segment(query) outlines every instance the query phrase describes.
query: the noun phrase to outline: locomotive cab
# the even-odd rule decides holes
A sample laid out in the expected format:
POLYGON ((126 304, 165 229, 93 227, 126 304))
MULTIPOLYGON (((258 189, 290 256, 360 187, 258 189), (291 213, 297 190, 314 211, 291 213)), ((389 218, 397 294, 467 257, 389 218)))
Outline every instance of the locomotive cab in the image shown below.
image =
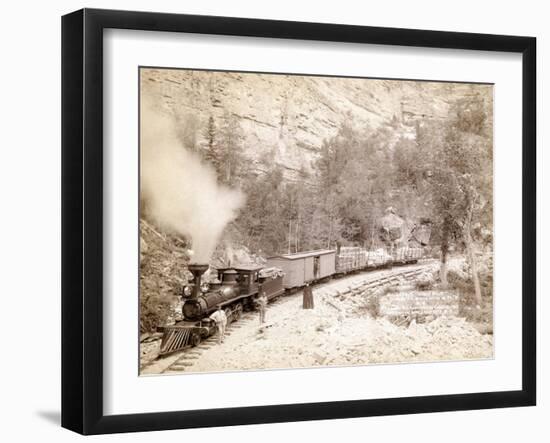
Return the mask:
POLYGON ((241 289, 241 293, 246 295, 257 294, 259 289, 259 273, 263 267, 260 266, 252 266, 248 267, 235 268, 239 275, 238 281, 241 289))

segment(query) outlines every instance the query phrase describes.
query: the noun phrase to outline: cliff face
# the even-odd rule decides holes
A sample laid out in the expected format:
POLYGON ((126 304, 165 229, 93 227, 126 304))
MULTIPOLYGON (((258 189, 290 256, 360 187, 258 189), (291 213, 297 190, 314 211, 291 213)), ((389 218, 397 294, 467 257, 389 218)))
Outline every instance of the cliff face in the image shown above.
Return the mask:
POLYGON ((451 100, 472 94, 471 86, 462 84, 360 79, 217 72, 149 68, 141 70, 141 96, 152 99, 174 117, 184 132, 183 136, 199 146, 205 144, 205 130, 210 115, 215 121, 232 116, 237 119, 242 129, 244 152, 257 167, 262 156, 283 166, 289 176, 301 170, 310 171, 312 162, 317 156, 323 140, 334 136, 343 122, 352 121, 355 128, 377 128, 391 125, 395 140, 402 136, 411 138, 414 133, 414 120, 427 117, 437 119, 446 118, 451 100))

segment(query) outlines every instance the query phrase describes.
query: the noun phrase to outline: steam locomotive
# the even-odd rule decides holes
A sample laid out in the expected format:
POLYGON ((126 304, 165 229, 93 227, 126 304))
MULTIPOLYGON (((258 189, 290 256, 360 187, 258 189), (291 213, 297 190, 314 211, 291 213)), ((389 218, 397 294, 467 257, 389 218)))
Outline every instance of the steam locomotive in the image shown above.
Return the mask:
POLYGON ((219 306, 224 307, 229 321, 237 320, 244 309, 253 307, 254 300, 258 295, 260 290, 264 292, 269 300, 283 294, 284 290, 282 285, 283 275, 281 270, 274 268, 266 268, 256 265, 239 266, 217 269, 219 283, 209 284, 201 282, 201 277, 208 267, 207 265, 189 265, 189 269, 195 278, 191 284, 183 288, 183 296, 185 300, 182 309, 183 317, 189 321, 198 321, 213 311, 219 306))
POLYGON ((208 316, 219 307, 223 308, 229 323, 239 319, 243 311, 253 309, 260 294, 264 293, 269 301, 287 292, 324 279, 359 271, 402 264, 414 263, 422 256, 422 248, 399 248, 388 254, 385 250, 368 251, 363 248, 348 247, 335 250, 322 250, 273 256, 268 258, 266 266, 252 265, 240 265, 217 269, 217 283, 209 284, 202 281, 202 276, 210 266, 206 264, 191 264, 187 267, 193 276, 192 282, 182 288, 183 301, 182 312, 184 320, 173 325, 161 328, 164 332, 161 344, 160 355, 168 354, 189 346, 197 346, 202 340, 216 333, 216 324, 208 316))

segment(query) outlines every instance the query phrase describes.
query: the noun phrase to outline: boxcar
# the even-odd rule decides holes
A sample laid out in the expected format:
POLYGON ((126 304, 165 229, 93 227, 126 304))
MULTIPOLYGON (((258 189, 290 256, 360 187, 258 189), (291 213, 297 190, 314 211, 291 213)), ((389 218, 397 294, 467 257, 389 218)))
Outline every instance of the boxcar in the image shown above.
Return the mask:
POLYGON ((336 250, 317 250, 315 251, 303 252, 299 253, 278 255, 267 258, 267 266, 281 268, 285 274, 284 281, 284 288, 290 288, 301 287, 308 283, 328 277, 335 273, 335 266, 336 250))

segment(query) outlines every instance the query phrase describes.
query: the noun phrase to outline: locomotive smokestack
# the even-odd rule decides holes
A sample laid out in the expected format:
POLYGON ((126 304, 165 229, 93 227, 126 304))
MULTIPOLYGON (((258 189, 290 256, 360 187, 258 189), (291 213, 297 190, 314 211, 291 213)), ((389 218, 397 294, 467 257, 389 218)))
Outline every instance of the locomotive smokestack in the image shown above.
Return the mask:
POLYGON ((193 275, 194 280, 193 281, 194 286, 193 287, 193 292, 191 298, 196 298, 199 296, 200 292, 201 281, 201 277, 206 271, 210 266, 207 264, 189 264, 188 269, 193 275))

